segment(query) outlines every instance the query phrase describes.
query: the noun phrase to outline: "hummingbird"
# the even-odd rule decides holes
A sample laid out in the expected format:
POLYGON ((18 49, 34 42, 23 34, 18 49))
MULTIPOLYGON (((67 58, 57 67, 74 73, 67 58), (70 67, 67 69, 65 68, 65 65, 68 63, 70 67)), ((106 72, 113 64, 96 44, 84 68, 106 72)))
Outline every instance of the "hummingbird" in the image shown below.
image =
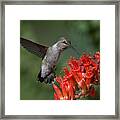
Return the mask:
POLYGON ((55 73, 54 71, 56 67, 56 65, 60 56, 61 53, 67 48, 71 45, 71 42, 65 38, 64 37, 60 37, 58 40, 58 42, 57 42, 51 46, 47 46, 43 45, 33 42, 32 41, 21 37, 20 40, 20 42, 21 46, 30 52, 36 55, 41 58, 42 58, 42 62, 41 64, 39 73, 37 77, 38 79, 38 81, 42 82, 49 83, 49 84, 53 82, 55 77, 55 73))

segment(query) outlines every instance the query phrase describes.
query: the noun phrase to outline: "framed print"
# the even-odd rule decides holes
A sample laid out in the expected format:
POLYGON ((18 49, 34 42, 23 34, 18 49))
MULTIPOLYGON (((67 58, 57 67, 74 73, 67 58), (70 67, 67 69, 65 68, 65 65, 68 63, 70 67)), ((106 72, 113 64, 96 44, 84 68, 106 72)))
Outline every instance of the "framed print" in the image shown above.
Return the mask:
POLYGON ((119 76, 118 72, 119 58, 119 9, 120 5, 118 1, 46 1, 18 1, 14 2, 2 2, 2 11, 1 18, 2 22, 1 27, 1 49, 2 47, 1 61, 1 118, 6 119, 56 119, 60 118, 75 119, 119 119, 119 76))

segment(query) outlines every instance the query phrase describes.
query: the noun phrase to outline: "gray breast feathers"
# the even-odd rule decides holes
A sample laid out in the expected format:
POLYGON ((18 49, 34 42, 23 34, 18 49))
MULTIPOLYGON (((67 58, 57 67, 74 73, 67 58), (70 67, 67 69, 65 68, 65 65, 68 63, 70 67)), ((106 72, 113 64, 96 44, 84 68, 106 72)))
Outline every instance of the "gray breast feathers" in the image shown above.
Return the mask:
POLYGON ((53 47, 49 47, 46 53, 46 55, 43 60, 42 62, 41 71, 41 77, 44 77, 42 78, 46 77, 46 75, 50 74, 53 70, 57 63, 58 59, 60 55, 60 51, 59 51, 53 47))

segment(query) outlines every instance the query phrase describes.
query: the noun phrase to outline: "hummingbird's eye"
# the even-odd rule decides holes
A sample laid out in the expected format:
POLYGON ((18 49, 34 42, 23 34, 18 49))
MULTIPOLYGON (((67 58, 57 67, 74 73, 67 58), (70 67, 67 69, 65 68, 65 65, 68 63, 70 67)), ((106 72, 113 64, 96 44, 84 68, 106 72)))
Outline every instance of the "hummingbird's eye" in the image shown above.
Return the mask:
POLYGON ((67 41, 63 41, 64 44, 67 44, 67 41))

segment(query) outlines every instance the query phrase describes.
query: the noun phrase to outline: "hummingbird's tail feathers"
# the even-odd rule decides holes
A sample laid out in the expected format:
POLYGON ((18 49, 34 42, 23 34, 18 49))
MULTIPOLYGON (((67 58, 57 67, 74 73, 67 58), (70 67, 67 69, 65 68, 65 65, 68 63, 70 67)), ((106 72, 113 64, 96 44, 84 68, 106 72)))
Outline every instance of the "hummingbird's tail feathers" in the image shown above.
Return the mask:
POLYGON ((47 83, 50 84, 54 81, 55 75, 53 72, 49 73, 49 75, 45 77, 46 78, 41 77, 41 69, 38 75, 38 81, 43 82, 44 81, 47 85, 47 83))
POLYGON ((45 78, 41 77, 41 70, 38 75, 38 81, 43 82, 45 80, 43 79, 45 78))
POLYGON ((20 44, 26 49, 30 52, 38 56, 38 57, 42 57, 42 59, 43 59, 47 51, 48 47, 43 45, 38 44, 26 39, 22 38, 20 38, 20 44))
POLYGON ((44 80, 44 78, 40 77, 39 76, 38 81, 40 81, 42 83, 44 80))

